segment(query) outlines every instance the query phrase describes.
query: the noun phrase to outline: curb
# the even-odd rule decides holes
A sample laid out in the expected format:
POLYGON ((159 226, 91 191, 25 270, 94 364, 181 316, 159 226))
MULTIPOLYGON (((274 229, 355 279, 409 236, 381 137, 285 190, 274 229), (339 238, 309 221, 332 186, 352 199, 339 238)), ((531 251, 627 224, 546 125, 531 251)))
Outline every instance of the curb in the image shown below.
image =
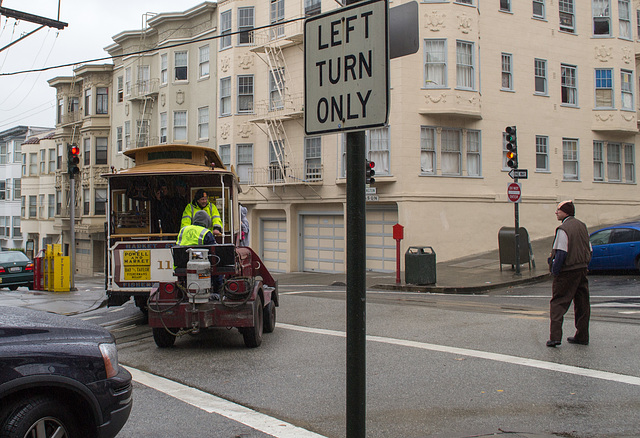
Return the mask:
POLYGON ((521 284, 536 283, 545 280, 552 275, 548 273, 536 276, 497 283, 487 284, 475 286, 459 286, 415 285, 407 284, 403 285, 391 284, 380 284, 371 286, 370 289, 381 290, 389 290, 403 292, 417 292, 432 293, 455 294, 471 294, 487 292, 487 291, 503 287, 508 287, 521 284))

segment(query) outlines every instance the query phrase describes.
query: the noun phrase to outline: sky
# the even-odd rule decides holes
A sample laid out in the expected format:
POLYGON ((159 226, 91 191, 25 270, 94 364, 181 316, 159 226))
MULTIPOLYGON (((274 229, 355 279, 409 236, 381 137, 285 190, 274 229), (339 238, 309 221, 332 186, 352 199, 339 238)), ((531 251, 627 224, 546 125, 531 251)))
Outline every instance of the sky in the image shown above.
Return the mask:
MULTIPOLYGON (((3 74, 71 63, 83 64, 87 60, 109 56, 103 49, 113 43, 112 37, 122 31, 143 29, 143 15, 150 12, 154 13, 184 11, 203 2, 204 0, 122 0, 113 0, 106 2, 102 0, 0 0, 2 7, 65 22, 69 25, 62 30, 46 27, 0 52, 0 132, 21 125, 45 127, 55 127, 55 89, 49 86, 47 80, 60 76, 73 76, 73 67, 58 68, 40 72, 20 74, 7 76, 3 74), (58 6, 60 2, 60 15, 58 19, 58 6)), ((38 28, 37 24, 0 16, 0 49, 27 33, 38 28)), ((110 59, 98 63, 111 63, 110 59)))

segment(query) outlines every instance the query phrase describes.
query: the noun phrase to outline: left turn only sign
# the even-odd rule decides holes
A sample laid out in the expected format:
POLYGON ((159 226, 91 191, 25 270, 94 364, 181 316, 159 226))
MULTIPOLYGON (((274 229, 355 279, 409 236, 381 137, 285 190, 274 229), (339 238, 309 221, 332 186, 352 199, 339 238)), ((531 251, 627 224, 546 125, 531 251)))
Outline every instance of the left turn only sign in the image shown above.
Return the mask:
POLYGON ((358 3, 305 20, 304 41, 305 96, 305 132, 309 135, 384 126, 388 122, 389 82, 388 6, 386 0, 371 0, 358 3))

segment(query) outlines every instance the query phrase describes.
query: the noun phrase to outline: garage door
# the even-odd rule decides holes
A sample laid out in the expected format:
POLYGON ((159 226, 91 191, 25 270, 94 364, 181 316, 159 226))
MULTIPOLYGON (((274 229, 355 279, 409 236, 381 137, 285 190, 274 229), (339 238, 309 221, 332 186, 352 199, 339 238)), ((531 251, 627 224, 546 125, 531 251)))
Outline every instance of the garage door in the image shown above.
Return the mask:
POLYGON ((345 254, 344 229, 344 219, 342 215, 302 215, 302 265, 303 271, 307 271, 337 273, 341 273, 345 272, 344 258, 345 254))
POLYGON ((398 221, 397 207, 386 209, 372 209, 368 208, 366 214, 367 221, 366 230, 366 246, 367 250, 366 261, 367 270, 382 272, 395 272, 396 266, 396 244, 393 238, 393 227, 398 221))
POLYGON ((261 246, 262 250, 261 258, 268 269, 275 272, 286 272, 287 266, 287 244, 286 219, 261 219, 261 234, 262 242, 261 246))

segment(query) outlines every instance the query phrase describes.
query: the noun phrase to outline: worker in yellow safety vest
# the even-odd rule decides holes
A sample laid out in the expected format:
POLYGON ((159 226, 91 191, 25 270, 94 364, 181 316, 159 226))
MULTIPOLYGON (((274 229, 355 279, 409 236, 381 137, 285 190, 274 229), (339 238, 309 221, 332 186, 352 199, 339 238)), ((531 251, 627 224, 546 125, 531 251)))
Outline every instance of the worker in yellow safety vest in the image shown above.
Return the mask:
POLYGON ((192 224, 182 227, 178 235, 176 243, 178 245, 184 246, 191 245, 215 245, 216 241, 214 235, 210 230, 211 224, 211 220, 208 214, 204 211, 200 210, 195 213, 193 219, 192 224))
POLYGON ((193 223, 194 216, 198 211, 202 211, 206 212, 210 219, 210 225, 207 227, 212 231, 214 235, 218 235, 222 233, 222 223, 220 214, 216 206, 209 202, 208 192, 200 188, 195 194, 193 201, 186 206, 183 213, 181 223, 181 229, 193 223))

